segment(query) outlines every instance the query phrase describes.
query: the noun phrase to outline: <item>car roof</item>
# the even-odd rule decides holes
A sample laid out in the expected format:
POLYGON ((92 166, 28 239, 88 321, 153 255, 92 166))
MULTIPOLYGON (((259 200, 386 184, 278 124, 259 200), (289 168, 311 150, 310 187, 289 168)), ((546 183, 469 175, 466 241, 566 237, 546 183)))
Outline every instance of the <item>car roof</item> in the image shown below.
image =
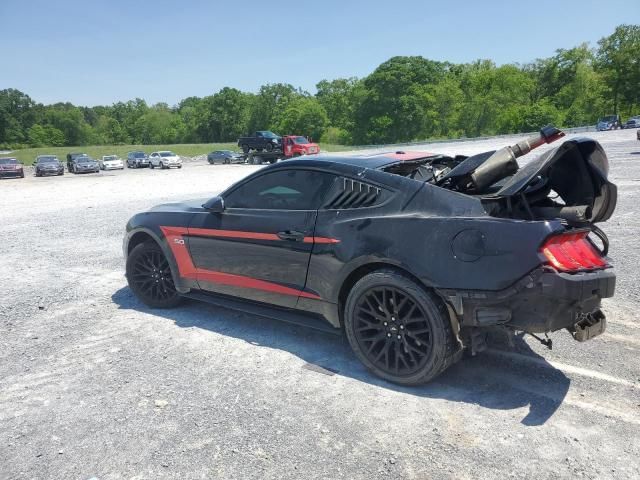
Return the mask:
POLYGON ((364 168, 378 169, 405 162, 417 161, 439 155, 434 153, 419 151, 396 151, 392 152, 384 152, 373 154, 368 154, 348 156, 333 156, 329 155, 323 156, 316 156, 312 159, 308 157, 304 159, 290 160, 273 164, 274 167, 277 166, 284 168, 288 166, 310 166, 318 168, 328 168, 330 163, 334 163, 364 168))

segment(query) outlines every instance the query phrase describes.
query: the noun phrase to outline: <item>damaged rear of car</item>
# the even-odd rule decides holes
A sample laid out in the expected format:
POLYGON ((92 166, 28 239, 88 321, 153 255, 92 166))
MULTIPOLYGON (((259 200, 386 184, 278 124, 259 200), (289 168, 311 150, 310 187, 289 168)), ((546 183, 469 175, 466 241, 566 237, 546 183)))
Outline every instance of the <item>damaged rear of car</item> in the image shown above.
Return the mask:
POLYGON ((577 341, 585 341, 603 332, 606 326, 605 317, 600 308, 601 299, 614 296, 615 274, 607 256, 609 243, 605 233, 595 224, 608 220, 616 207, 617 189, 608 179, 609 164, 605 153, 597 141, 584 138, 568 140, 520 168, 516 160, 538 146, 560 139, 565 134, 552 127, 545 127, 540 134, 510 147, 469 157, 431 156, 417 161, 389 166, 389 170, 479 200, 486 214, 484 218, 469 219, 468 227, 461 227, 450 238, 450 251, 455 260, 452 271, 463 265, 460 273, 471 277, 471 281, 458 282, 473 284, 474 288, 447 287, 447 282, 439 284, 438 292, 447 302, 459 327, 460 340, 474 353, 485 348, 484 339, 488 330, 498 328, 508 333, 522 331, 531 334, 550 348, 551 340, 537 336, 566 328, 577 341))

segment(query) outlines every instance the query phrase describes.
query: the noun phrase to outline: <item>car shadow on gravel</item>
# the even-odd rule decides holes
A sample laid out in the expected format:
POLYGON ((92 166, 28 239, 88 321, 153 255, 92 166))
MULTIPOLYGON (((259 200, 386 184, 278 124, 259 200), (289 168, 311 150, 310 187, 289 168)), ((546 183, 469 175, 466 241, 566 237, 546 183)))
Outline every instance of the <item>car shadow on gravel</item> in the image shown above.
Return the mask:
POLYGON ((387 382, 374 376, 356 359, 344 337, 249 314, 190 300, 178 308, 167 310, 150 309, 140 302, 127 286, 113 293, 112 299, 120 309, 133 310, 152 314, 170 321, 181 328, 198 328, 246 341, 253 345, 286 351, 306 362, 304 366, 309 375, 340 375, 409 395, 460 402, 497 410, 509 410, 529 407, 529 412, 520 422, 527 426, 542 426, 561 405, 569 389, 570 379, 531 349, 521 336, 515 338, 514 345, 492 345, 491 353, 483 353, 471 358, 464 358, 429 384, 418 387, 404 387, 387 382), (500 352, 514 352, 518 354, 508 353, 506 357, 500 352))

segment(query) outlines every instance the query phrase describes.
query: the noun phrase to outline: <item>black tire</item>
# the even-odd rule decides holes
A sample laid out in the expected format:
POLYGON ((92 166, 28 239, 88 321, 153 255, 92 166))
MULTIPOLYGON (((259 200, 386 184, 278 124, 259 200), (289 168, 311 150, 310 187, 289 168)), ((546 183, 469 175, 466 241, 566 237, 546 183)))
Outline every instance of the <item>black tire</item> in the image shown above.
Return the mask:
POLYGON ((350 345, 361 362, 376 375, 386 380, 403 385, 418 385, 430 381, 454 363, 457 345, 451 327, 446 306, 438 297, 402 274, 393 270, 379 270, 366 275, 355 284, 349 293, 344 309, 344 327, 350 345))
POLYGON ((163 252, 155 242, 149 241, 136 246, 127 257, 126 266, 126 275, 129 286, 136 296, 149 307, 156 308, 173 308, 181 303, 182 298, 175 289, 171 268, 163 252))
POLYGON ((150 162, 149 164, 149 168, 152 169, 154 169, 155 168, 153 164, 150 162))
POLYGON ((273 151, 274 147, 272 143, 267 143, 265 146, 267 152, 269 152, 273 151))
POLYGON ((246 144, 242 144, 241 146, 243 153, 248 154, 250 150, 249 146, 246 144))

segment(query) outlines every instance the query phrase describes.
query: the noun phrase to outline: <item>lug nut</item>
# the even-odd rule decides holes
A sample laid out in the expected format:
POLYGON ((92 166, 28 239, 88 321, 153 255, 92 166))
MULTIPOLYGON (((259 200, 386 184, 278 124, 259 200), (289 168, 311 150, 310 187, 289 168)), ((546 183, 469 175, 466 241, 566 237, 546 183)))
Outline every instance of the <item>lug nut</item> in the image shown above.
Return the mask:
POLYGON ((399 327, 401 330, 405 328, 404 327, 403 325, 399 325, 401 326, 399 327))
POLYGON ((389 337, 391 337, 391 333, 387 333, 387 337, 391 338, 389 337))
POLYGON ((401 335, 397 335, 397 339, 401 340, 400 339, 402 338, 401 335))
POLYGON ((388 325, 388 322, 383 322, 383 325, 386 326, 388 325))

